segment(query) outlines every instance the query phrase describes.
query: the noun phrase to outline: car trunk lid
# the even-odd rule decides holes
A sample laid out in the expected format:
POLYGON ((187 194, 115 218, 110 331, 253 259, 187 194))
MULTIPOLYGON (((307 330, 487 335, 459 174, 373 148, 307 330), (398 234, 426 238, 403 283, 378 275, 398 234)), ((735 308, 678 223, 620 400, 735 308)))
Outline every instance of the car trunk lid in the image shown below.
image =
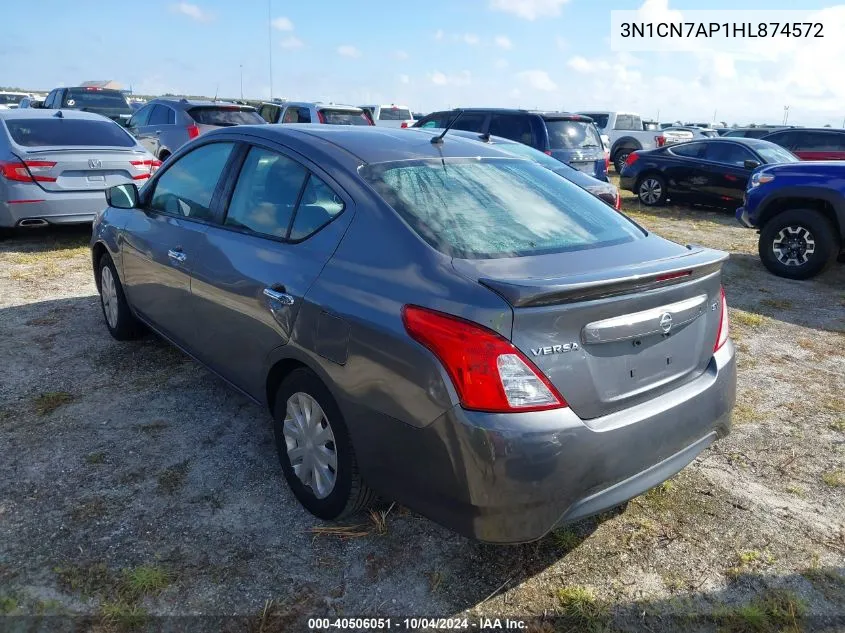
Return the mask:
POLYGON ((530 257, 477 260, 452 260, 456 270, 503 296, 513 307, 512 342, 547 376, 580 418, 587 420, 603 416, 663 394, 703 373, 711 360, 720 320, 721 267, 728 254, 703 248, 684 248, 650 235, 651 248, 642 250, 642 243, 624 244, 603 248, 601 256, 602 268, 596 268, 596 252, 584 251, 530 257), (643 251, 654 257, 643 262, 643 251))
POLYGON ((136 181, 140 185, 154 172, 155 162, 148 154, 133 149, 97 148, 78 147, 73 149, 65 148, 40 148, 35 151, 21 152, 16 155, 26 166, 36 183, 45 191, 58 192, 90 191, 103 190, 115 185, 136 181))

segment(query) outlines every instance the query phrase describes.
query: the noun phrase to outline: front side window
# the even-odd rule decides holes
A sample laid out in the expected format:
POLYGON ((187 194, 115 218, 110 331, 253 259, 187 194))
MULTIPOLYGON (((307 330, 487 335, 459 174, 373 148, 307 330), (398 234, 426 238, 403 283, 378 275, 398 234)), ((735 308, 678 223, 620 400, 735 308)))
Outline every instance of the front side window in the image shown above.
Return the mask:
POLYGON ((234 146, 231 142, 219 142, 202 146, 181 157, 165 171, 157 181, 149 206, 152 210, 193 219, 208 220, 212 219, 211 203, 215 190, 234 146))
POLYGON ((128 121, 127 126, 131 128, 138 128, 147 125, 147 123, 153 110, 157 106, 151 105, 146 105, 137 111, 128 121))
POLYGON ((149 117, 147 125, 153 126, 160 125, 165 125, 170 123, 168 113, 173 111, 162 105, 155 105, 149 117))
POLYGON ((500 158, 491 159, 448 158, 380 163, 362 168, 361 174, 396 212, 400 214, 416 233, 433 247, 448 256, 460 258, 493 258, 529 256, 594 248, 627 242, 644 237, 642 230, 586 191, 537 164, 527 160, 500 158))
POLYGON ((263 235, 279 238, 286 238, 295 207, 303 187, 307 173, 306 169, 294 161, 278 153, 254 147, 249 152, 241 170, 228 210, 224 223, 225 225, 263 235))

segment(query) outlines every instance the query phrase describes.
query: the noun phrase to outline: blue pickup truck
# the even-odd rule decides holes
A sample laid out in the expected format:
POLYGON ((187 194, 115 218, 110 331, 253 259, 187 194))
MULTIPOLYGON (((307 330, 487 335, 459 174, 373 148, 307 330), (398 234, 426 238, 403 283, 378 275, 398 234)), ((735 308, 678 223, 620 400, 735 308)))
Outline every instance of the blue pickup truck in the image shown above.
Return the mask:
POLYGON ((737 219, 746 227, 759 229, 759 255, 766 268, 776 275, 793 279, 807 279, 820 273, 839 257, 845 256, 845 162, 796 162, 761 166, 753 172, 749 180, 742 207, 737 210, 737 219))

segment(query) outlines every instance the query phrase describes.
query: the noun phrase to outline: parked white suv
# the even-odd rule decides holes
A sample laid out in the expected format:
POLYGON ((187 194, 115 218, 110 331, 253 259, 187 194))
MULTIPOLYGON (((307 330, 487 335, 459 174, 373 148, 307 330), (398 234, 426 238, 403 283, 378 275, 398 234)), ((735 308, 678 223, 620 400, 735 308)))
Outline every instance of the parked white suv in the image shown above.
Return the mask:
POLYGON ((415 121, 410 109, 406 106, 402 105, 388 104, 390 105, 364 105, 360 107, 370 113, 374 121, 377 126, 400 128, 407 128, 412 126, 415 121))

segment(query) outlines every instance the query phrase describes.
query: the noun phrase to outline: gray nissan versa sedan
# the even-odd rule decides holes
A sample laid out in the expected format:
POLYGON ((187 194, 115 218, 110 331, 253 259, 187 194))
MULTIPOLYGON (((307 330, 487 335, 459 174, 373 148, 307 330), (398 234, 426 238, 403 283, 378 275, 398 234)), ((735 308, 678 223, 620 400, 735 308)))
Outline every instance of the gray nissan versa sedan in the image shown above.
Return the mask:
POLYGON ((729 428, 737 375, 720 272, 726 254, 700 247, 680 246, 646 231, 582 189, 535 163, 473 140, 416 129, 309 125, 245 126, 214 130, 179 149, 140 191, 131 183, 108 191, 109 206, 93 225, 92 255, 107 328, 120 341, 139 335, 142 323, 173 342, 272 413, 283 474, 299 501, 318 518, 335 519, 363 508, 377 496, 395 500, 463 534, 492 543, 537 540, 555 526, 589 516, 639 495, 679 471, 729 428))

